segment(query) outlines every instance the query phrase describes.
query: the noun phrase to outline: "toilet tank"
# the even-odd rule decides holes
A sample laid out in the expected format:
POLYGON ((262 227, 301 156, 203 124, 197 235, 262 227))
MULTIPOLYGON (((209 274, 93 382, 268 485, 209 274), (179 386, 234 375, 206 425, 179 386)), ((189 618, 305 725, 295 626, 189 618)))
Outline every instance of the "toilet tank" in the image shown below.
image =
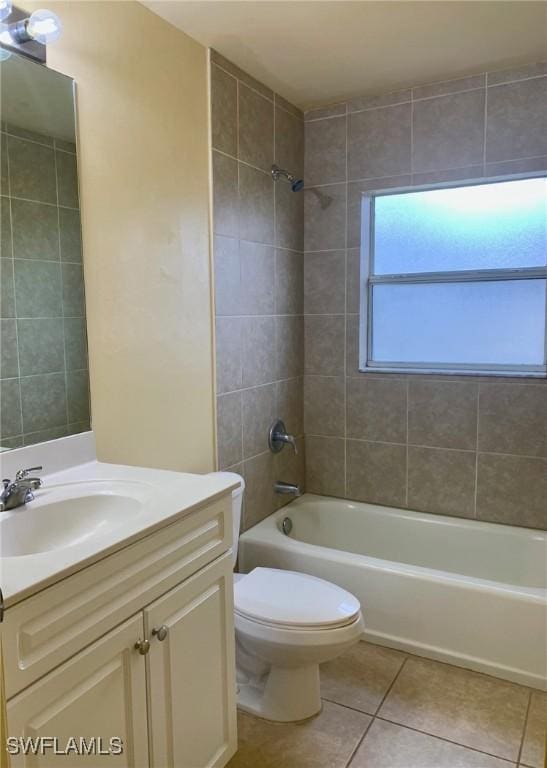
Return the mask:
POLYGON ((232 491, 232 506, 233 528, 233 553, 232 557, 234 568, 237 559, 241 519, 243 496, 245 486, 245 482, 243 478, 236 473, 226 472, 214 473, 233 483, 238 482, 240 486, 232 491))

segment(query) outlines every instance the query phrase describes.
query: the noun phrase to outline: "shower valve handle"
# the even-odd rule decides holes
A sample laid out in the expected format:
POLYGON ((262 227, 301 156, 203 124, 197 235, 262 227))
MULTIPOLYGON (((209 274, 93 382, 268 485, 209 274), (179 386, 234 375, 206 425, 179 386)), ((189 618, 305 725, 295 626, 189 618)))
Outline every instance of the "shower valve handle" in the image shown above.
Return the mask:
POLYGON ((270 427, 268 438, 269 449, 274 453, 280 452, 286 444, 291 445, 296 455, 298 453, 297 446, 295 437, 287 432, 284 422, 280 419, 276 419, 270 427))

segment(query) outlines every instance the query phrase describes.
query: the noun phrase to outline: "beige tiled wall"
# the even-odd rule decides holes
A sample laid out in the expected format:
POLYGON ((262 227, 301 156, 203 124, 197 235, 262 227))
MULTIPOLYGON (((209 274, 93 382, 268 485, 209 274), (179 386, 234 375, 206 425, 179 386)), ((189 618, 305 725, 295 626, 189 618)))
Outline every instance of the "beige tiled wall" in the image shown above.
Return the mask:
POLYGON ((535 65, 523 69, 485 74, 352 101, 306 113, 305 119, 305 253, 304 286, 306 479, 308 491, 433 512, 547 529, 547 381, 530 379, 514 380, 472 377, 406 376, 359 373, 358 366, 360 204, 362 191, 547 169, 547 66, 535 65))
POLYGON ((293 193, 286 182, 273 183, 270 172, 273 162, 302 176, 304 160, 304 124, 301 112, 214 52, 211 61, 216 328, 218 467, 243 473, 247 486, 243 526, 247 528, 265 517, 292 497, 276 497, 273 492, 274 480, 304 483, 303 400, 303 193, 293 193), (276 457, 268 450, 267 437, 270 425, 277 415, 283 418, 289 431, 298 437, 299 454, 295 456, 287 447, 276 457))

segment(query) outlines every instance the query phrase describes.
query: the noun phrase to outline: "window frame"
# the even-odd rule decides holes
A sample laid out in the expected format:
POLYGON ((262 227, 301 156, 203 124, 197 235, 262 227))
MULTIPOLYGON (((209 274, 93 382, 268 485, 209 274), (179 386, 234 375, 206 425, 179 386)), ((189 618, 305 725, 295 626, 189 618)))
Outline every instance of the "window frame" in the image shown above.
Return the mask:
POLYGON ((439 189, 466 187, 537 178, 544 178, 547 185, 547 170, 537 172, 468 180, 461 180, 425 185, 419 185, 376 190, 368 190, 361 193, 360 297, 359 318, 359 371, 369 373, 430 373, 475 376, 498 376, 547 378, 547 310, 545 321, 545 335, 544 364, 536 366, 513 364, 417 363, 399 361, 385 362, 376 362, 371 358, 373 326, 373 289, 375 285, 396 284, 484 282, 495 281, 505 282, 524 279, 546 279, 546 309, 547 305, 547 267, 505 268, 443 272, 402 273, 398 274, 378 275, 374 274, 375 210, 375 201, 378 197, 439 189))

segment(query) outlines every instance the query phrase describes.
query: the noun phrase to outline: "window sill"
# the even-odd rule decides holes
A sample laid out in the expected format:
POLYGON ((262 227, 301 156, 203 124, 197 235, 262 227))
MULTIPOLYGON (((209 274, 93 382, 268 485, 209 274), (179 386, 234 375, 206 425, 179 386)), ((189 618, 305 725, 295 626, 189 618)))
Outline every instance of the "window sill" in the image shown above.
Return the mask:
POLYGON ((547 372, 543 371, 523 371, 515 370, 511 371, 499 370, 474 370, 426 368, 418 368, 367 366, 365 367, 359 367, 359 372, 369 374, 395 374, 399 375, 403 374, 447 376, 485 377, 529 379, 542 380, 547 379, 547 372))

